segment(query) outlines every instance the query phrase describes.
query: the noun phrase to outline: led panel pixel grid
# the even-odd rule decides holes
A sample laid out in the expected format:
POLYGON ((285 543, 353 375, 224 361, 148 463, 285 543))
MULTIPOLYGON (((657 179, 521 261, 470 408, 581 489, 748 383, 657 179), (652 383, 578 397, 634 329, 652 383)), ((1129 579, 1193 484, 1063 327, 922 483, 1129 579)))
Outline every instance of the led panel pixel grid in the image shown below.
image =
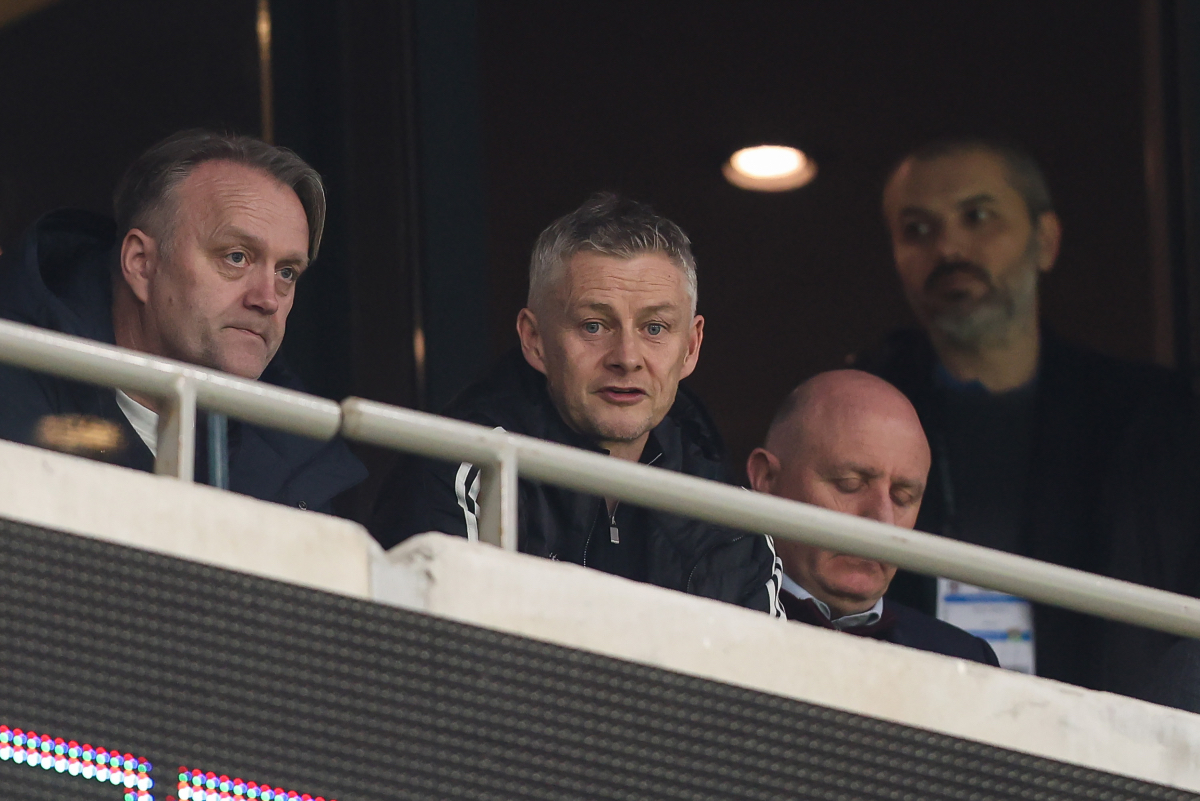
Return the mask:
POLYGON ((1184 799, 1191 794, 890 723, 426 616, 16 523, 0 520, 0 639, 0 797, 7 801, 148 799, 383 801, 393 799, 950 799, 1184 799), (109 775, 98 780, 101 748, 109 775), (112 759, 119 760, 120 780, 112 782, 112 759), (17 760, 16 731, 27 739, 17 760))

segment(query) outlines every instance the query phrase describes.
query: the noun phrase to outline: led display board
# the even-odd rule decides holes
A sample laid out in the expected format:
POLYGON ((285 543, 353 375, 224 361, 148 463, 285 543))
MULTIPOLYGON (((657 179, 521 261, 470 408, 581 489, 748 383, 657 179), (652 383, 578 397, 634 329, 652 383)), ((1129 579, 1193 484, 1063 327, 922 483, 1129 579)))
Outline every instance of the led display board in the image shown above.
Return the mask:
POLYGON ((149 801, 475 799, 959 799, 1191 799, 1188 793, 918 729, 428 616, 0 519, 0 800, 149 801))

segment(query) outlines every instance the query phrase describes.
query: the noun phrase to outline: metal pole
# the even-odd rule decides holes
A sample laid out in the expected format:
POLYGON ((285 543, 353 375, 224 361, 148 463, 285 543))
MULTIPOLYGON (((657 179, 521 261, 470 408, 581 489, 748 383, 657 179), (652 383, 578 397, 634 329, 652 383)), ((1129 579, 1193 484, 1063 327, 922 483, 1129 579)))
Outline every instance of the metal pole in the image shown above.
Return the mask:
POLYGON ((518 546, 518 474, 516 453, 511 449, 504 449, 497 461, 481 466, 479 503, 480 515, 479 540, 515 552, 518 546))
POLYGON ((409 410, 352 398, 343 401, 343 434, 349 438, 441 459, 467 460, 477 464, 497 463, 503 451, 511 448, 520 462, 521 476, 593 495, 602 495, 746 531, 799 541, 844 553, 877 559, 923 574, 947 577, 1081 612, 1200 639, 1200 600, 853 516, 560 445, 409 410))
POLYGON ((172 476, 191 483, 194 479, 196 407, 196 392, 194 382, 183 376, 177 376, 172 383, 173 392, 162 400, 158 423, 158 435, 155 474, 172 476))
POLYGON ((193 382, 198 406, 242 421, 317 439, 328 440, 337 434, 341 419, 339 405, 322 398, 225 373, 15 322, 0 320, 0 362, 66 378, 157 398, 173 395, 176 377, 185 376, 193 382))
POLYGON ((209 485, 221 489, 229 489, 228 423, 227 416, 210 411, 207 416, 209 485))

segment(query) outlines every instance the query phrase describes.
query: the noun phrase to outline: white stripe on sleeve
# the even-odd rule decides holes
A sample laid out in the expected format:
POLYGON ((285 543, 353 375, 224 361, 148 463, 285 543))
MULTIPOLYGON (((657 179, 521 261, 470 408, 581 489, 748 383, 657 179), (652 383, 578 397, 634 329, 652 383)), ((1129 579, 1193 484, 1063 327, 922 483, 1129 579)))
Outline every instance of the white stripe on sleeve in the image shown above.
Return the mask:
POLYGON ((478 531, 477 500, 480 487, 480 472, 471 464, 467 462, 460 463, 455 480, 455 490, 458 504, 463 511, 468 541, 477 542, 479 538, 478 531))

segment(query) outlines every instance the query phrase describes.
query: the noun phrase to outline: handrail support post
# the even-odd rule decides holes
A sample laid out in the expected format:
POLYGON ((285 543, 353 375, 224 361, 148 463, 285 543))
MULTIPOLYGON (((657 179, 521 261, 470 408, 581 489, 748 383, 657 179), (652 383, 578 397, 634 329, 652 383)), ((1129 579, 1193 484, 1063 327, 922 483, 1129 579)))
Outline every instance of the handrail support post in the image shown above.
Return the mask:
POLYGON ((159 414, 157 452, 155 462, 155 474, 174 477, 187 482, 194 481, 195 447, 195 431, 197 415, 197 396, 195 382, 184 376, 179 376, 173 381, 171 394, 162 400, 163 406, 159 414))
POLYGON ((518 547, 518 480, 517 457, 516 450, 510 447, 499 452, 497 461, 481 466, 479 502, 480 518, 479 536, 481 541, 515 552, 518 547))

